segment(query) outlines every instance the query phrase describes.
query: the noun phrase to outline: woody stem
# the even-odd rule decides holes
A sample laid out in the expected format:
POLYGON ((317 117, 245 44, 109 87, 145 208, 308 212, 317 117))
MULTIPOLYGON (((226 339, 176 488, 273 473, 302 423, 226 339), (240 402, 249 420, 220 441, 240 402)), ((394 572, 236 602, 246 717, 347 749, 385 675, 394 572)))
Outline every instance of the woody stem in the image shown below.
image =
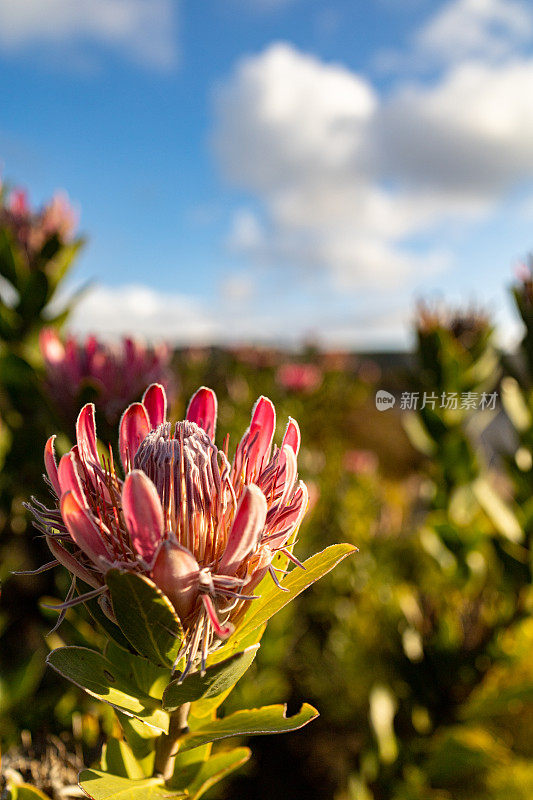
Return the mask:
POLYGON ((156 755, 154 769, 154 774, 160 774, 166 781, 173 776, 175 758, 179 748, 180 739, 188 732, 187 719, 190 707, 190 703, 185 703, 170 714, 169 730, 168 734, 161 734, 156 743, 156 755))

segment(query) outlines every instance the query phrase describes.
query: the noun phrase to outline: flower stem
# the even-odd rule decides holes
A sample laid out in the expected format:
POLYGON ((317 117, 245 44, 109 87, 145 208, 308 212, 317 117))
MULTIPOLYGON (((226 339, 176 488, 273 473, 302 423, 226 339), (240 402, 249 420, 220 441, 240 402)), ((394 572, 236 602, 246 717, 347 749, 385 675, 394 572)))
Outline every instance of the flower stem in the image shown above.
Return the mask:
POLYGON ((154 770, 155 774, 159 774, 166 780, 170 779, 173 774, 175 758, 179 748, 179 741, 188 731, 187 719, 190 707, 190 703, 185 703, 170 714, 169 730, 168 734, 163 734, 157 739, 156 746, 156 754, 154 770))

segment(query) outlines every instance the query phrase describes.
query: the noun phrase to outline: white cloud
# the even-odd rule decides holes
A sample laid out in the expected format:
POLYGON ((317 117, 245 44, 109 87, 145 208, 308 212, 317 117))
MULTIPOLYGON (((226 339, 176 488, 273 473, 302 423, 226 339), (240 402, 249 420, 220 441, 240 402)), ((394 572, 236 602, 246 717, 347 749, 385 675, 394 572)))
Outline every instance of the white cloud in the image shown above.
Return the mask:
POLYGON ((522 180, 530 179, 533 174, 533 105, 529 100, 533 95, 533 59, 510 62, 499 66, 465 63, 453 69, 435 86, 419 85, 400 90, 378 111, 373 128, 378 154, 384 173, 407 183, 458 201, 486 203, 522 180))
POLYGON ((499 64, 508 59, 525 53, 533 38, 533 8, 524 0, 451 0, 443 5, 412 35, 407 51, 383 50, 377 52, 373 59, 374 67, 380 72, 403 74, 437 68, 445 68, 473 60, 485 63, 499 64))
POLYGON ((382 154, 376 150, 374 129, 381 112, 379 98, 366 80, 341 66, 328 65, 285 44, 275 44, 258 56, 242 60, 231 80, 218 90, 214 147, 223 170, 230 180, 252 191, 264 205, 264 220, 245 208, 236 212, 229 240, 232 247, 264 263, 273 262, 308 270, 328 270, 337 286, 396 286, 421 270, 433 271, 442 267, 447 257, 441 252, 414 254, 401 244, 404 239, 423 230, 441 215, 441 199, 429 191, 384 188, 381 172, 382 154))
POLYGON ((250 209, 242 208, 236 211, 233 216, 232 225, 228 239, 228 244, 231 250, 239 252, 248 252, 252 253, 257 252, 261 249, 264 243, 264 232, 256 215, 250 209))
MULTIPOLYGON (((122 335, 132 335, 150 342, 166 341, 175 346, 202 345, 233 345, 243 343, 298 347, 311 339, 324 347, 343 348, 359 350, 388 349, 405 349, 412 346, 413 301, 407 292, 396 294, 385 300, 374 294, 372 303, 362 297, 355 306, 352 302, 341 310, 330 296, 325 296, 310 310, 309 304, 290 301, 290 313, 278 302, 253 304, 254 291, 247 274, 233 274, 222 287, 220 297, 210 304, 187 295, 157 291, 144 285, 98 286, 87 293, 69 319, 69 331, 81 336, 96 332, 102 339, 115 340, 122 335)), ((506 307, 496 317, 498 341, 507 348, 515 346, 522 333, 522 328, 506 307)), ((451 304, 461 305, 464 299, 460 294, 449 298, 451 304)))
POLYGON ((518 0, 453 0, 441 8, 416 35, 414 42, 417 55, 425 58, 431 62, 459 62, 465 59, 478 58, 485 60, 497 60, 515 53, 517 49, 529 41, 533 33, 533 16, 527 4, 518 0))
POLYGON ((229 180, 252 193, 259 211, 240 209, 235 215, 229 241, 233 248, 264 265, 269 263, 329 274, 338 288, 386 287, 392 290, 423 273, 444 269, 453 259, 447 248, 413 249, 413 242, 439 229, 444 242, 451 239, 447 234, 493 213, 511 190, 533 179, 533 106, 525 100, 533 95, 533 59, 517 59, 496 65, 469 62, 456 66, 432 85, 421 83, 401 86, 382 99, 365 78, 341 66, 325 63, 286 44, 274 44, 258 55, 242 59, 226 84, 218 88, 213 143, 221 168, 229 180))
POLYGON ((142 285, 126 285, 117 287, 99 286, 91 290, 77 303, 69 321, 70 329, 82 334, 97 332, 104 337, 114 337, 127 333, 141 336, 150 340, 163 339, 176 343, 198 343, 209 342, 217 339, 217 325, 203 305, 193 298, 179 294, 163 293, 142 285))
POLYGON ((408 340, 407 328, 412 310, 408 296, 397 299, 387 307, 382 305, 380 314, 364 309, 355 320, 352 312, 340 316, 337 308, 325 299, 312 314, 305 303, 290 303, 290 318, 280 302, 255 304, 251 301, 253 290, 248 276, 235 274, 228 278, 218 299, 211 304, 186 295, 157 291, 144 285, 99 286, 89 291, 79 303, 69 319, 69 331, 81 336, 96 332, 101 338, 113 340, 124 335, 133 335, 150 342, 167 341, 176 346, 252 343, 280 346, 299 346, 310 336, 324 346, 370 349, 382 346, 406 347, 408 340))
POLYGON ((96 42, 121 51, 134 60, 156 68, 168 68, 175 65, 177 58, 175 38, 176 34, 176 4, 174 0, 0 0, 0 49, 8 53, 36 46, 70 48, 96 42))

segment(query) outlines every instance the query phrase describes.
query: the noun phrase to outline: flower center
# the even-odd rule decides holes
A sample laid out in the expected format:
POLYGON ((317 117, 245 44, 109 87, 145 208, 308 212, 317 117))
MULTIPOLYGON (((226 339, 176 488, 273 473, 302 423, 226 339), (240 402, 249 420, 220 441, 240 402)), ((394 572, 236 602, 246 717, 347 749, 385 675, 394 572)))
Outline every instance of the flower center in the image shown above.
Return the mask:
POLYGON ((168 528, 175 536, 178 542, 189 549, 200 564, 208 564, 221 555, 225 545, 228 531, 235 512, 235 498, 229 479, 230 466, 225 457, 213 443, 205 431, 194 422, 180 421, 173 427, 171 423, 163 423, 149 433, 140 445, 134 459, 134 468, 143 470, 154 484, 160 497, 168 528))

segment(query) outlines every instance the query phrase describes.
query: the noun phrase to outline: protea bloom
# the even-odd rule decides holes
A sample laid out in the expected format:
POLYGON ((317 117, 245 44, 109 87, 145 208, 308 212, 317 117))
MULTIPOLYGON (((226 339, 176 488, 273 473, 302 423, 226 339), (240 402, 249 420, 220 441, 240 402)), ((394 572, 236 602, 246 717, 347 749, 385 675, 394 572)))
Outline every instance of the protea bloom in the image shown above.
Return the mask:
POLYGON ((55 236, 63 244, 72 240, 77 221, 77 217, 70 205, 67 196, 61 193, 56 194, 48 204, 37 210, 32 210, 28 202, 26 193, 20 189, 15 189, 10 192, 0 183, 0 226, 8 229, 26 257, 29 267, 33 268, 42 251, 45 244, 55 236))
POLYGON ((272 557, 280 550, 299 565, 287 545, 307 508, 307 488, 297 480, 297 455, 301 436, 296 422, 290 418, 280 447, 272 447, 275 425, 275 410, 270 400, 260 396, 254 407, 250 425, 238 445, 233 463, 228 460, 228 436, 221 451, 214 442, 217 411, 216 394, 202 386, 190 401, 185 421, 166 422, 166 396, 162 385, 154 384, 147 389, 141 402, 130 405, 122 416, 119 429, 119 450, 125 479, 118 476, 110 447, 108 458, 98 455, 93 404, 84 405, 76 422, 77 444, 56 464, 53 435, 45 445, 45 467, 56 502, 52 510, 35 501, 32 510, 56 560, 73 574, 73 587, 64 607, 101 594, 101 606, 112 616, 106 596, 105 573, 112 567, 138 572, 150 578, 171 601, 187 633, 179 658, 186 655, 186 673, 199 654, 203 669, 207 653, 232 632, 232 620, 253 597, 253 590, 268 571, 278 583, 272 557), (80 598, 73 597, 76 576, 95 588, 80 598))
POLYGON ((310 363, 285 363, 278 368, 276 376, 278 384, 283 388, 288 391, 304 393, 310 393, 316 390, 320 385, 322 381, 322 371, 317 365, 310 363))
POLYGON ((147 384, 155 382, 164 384, 167 390, 172 383, 169 367, 171 355, 171 348, 165 342, 152 347, 137 339, 126 337, 115 343, 106 343, 91 335, 82 340, 70 335, 63 341, 53 328, 43 328, 39 335, 39 344, 46 371, 46 386, 49 394, 66 419, 73 419, 85 391, 90 388, 95 394, 94 402, 109 424, 113 425, 117 423, 125 406, 140 397, 147 384))

